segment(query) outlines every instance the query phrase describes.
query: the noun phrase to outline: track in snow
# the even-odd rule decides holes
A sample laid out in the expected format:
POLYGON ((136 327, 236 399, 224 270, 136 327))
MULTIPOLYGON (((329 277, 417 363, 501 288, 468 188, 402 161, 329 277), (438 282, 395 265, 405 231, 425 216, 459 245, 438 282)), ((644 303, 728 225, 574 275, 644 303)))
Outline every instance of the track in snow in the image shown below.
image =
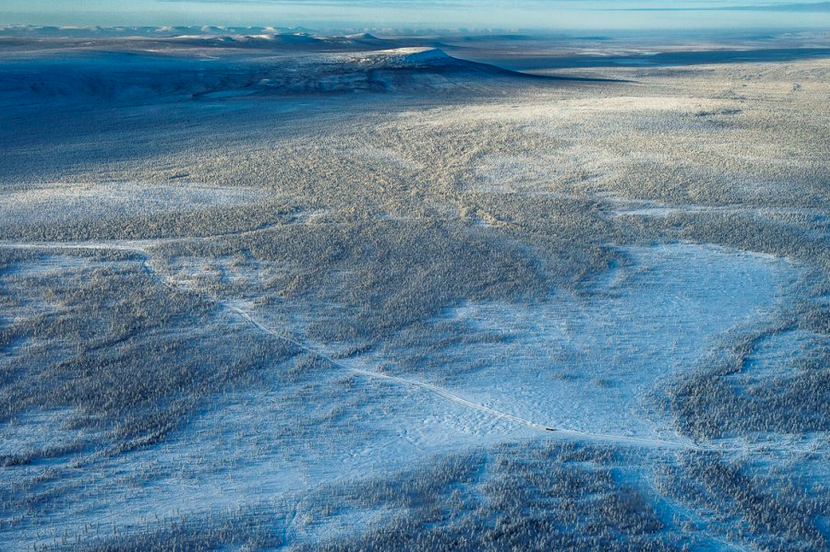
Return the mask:
MULTIPOLYGON (((361 376, 383 380, 395 384, 422 389, 448 402, 535 430, 541 433, 576 439, 646 447, 691 450, 710 450, 722 452, 739 449, 700 446, 689 440, 668 440, 632 437, 621 435, 587 432, 544 425, 464 398, 442 387, 430 383, 386 374, 354 367, 300 341, 288 335, 277 332, 254 319, 249 312, 230 302, 207 296, 210 301, 239 317, 259 331, 289 343, 333 365, 361 376)), ((179 240, 174 238, 165 240, 130 240, 106 242, 0 242, 0 247, 16 249, 65 250, 107 250, 136 252, 145 256, 142 264, 147 272, 167 288, 194 291, 190 287, 186 288, 178 282, 164 278, 148 265, 149 249, 155 245, 179 240)))

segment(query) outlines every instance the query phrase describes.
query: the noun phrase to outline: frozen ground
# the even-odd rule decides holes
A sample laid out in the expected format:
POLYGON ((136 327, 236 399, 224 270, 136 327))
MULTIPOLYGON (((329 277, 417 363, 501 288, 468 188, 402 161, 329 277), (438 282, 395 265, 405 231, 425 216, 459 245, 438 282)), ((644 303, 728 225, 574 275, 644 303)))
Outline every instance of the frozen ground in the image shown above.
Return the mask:
POLYGON ((453 309, 435 323, 439 326, 458 326, 458 332, 501 334, 502 341, 473 347, 436 345, 435 359, 427 358, 422 370, 428 374, 432 365, 442 380, 481 402, 546 426, 595 433, 672 440, 677 436, 666 420, 655 419, 644 402, 661 380, 694 368, 717 350, 719 340, 730 332, 741 331, 742 325, 769 324, 781 304, 793 298, 798 271, 785 260, 687 244, 630 248, 624 251, 629 265, 612 268, 583 295, 558 294, 539 304, 472 303, 453 309))
POLYGON ((826 37, 803 35, 707 44, 572 41, 552 50, 551 42, 523 39, 527 58, 515 55, 516 37, 330 37, 272 30, 193 29, 84 31, 8 29, 0 66, 0 352, 0 548, 90 550, 248 549, 252 550, 679 549, 821 550, 829 548, 830 306, 828 207, 826 37), (472 60, 537 69, 551 78, 530 77, 472 60))
POLYGON ((8 192, 0 209, 0 215, 4 225, 15 225, 23 221, 30 225, 41 225, 52 222, 69 223, 91 219, 112 218, 189 210, 197 210, 215 206, 237 206, 254 202, 262 197, 254 190, 202 186, 189 184, 175 185, 157 185, 126 182, 91 185, 57 184, 37 186, 22 190, 8 192))

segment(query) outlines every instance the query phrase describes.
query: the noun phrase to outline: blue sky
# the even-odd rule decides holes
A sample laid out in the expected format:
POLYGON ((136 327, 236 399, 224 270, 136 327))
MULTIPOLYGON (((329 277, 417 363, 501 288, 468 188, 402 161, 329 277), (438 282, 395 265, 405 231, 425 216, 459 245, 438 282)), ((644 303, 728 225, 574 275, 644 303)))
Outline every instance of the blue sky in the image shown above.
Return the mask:
POLYGON ((0 24, 63 25, 261 25, 287 26, 377 28, 393 27, 402 28, 548 29, 553 30, 582 29, 698 29, 721 28, 830 28, 830 1, 693 0, 683 1, 651 0, 378 0, 36 0, 0 0, 0 24))

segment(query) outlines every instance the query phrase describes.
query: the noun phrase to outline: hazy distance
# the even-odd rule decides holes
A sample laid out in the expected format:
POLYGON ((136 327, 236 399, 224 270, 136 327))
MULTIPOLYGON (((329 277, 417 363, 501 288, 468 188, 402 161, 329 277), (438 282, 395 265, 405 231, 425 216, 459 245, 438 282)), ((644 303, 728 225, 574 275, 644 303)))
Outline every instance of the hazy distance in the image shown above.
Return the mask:
POLYGON ((112 26, 153 25, 244 25, 305 26, 323 29, 341 28, 454 29, 590 30, 685 29, 739 29, 830 28, 830 2, 772 2, 745 0, 722 0, 675 2, 660 0, 618 1, 530 0, 508 1, 474 0, 216 0, 134 0, 130 2, 111 0, 88 0, 70 3, 59 0, 4 0, 0 13, 0 25, 112 26))

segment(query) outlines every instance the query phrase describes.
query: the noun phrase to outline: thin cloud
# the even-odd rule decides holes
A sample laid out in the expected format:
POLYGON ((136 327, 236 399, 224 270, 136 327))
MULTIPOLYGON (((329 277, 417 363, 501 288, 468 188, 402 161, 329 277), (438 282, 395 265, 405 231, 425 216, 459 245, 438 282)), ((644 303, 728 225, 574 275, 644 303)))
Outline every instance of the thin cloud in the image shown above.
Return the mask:
POLYGON ((817 2, 813 3, 800 3, 778 4, 756 5, 710 6, 680 7, 639 7, 617 8, 607 8, 602 11, 622 11, 645 12, 690 12, 713 11, 742 11, 765 12, 830 12, 830 2, 817 2))

